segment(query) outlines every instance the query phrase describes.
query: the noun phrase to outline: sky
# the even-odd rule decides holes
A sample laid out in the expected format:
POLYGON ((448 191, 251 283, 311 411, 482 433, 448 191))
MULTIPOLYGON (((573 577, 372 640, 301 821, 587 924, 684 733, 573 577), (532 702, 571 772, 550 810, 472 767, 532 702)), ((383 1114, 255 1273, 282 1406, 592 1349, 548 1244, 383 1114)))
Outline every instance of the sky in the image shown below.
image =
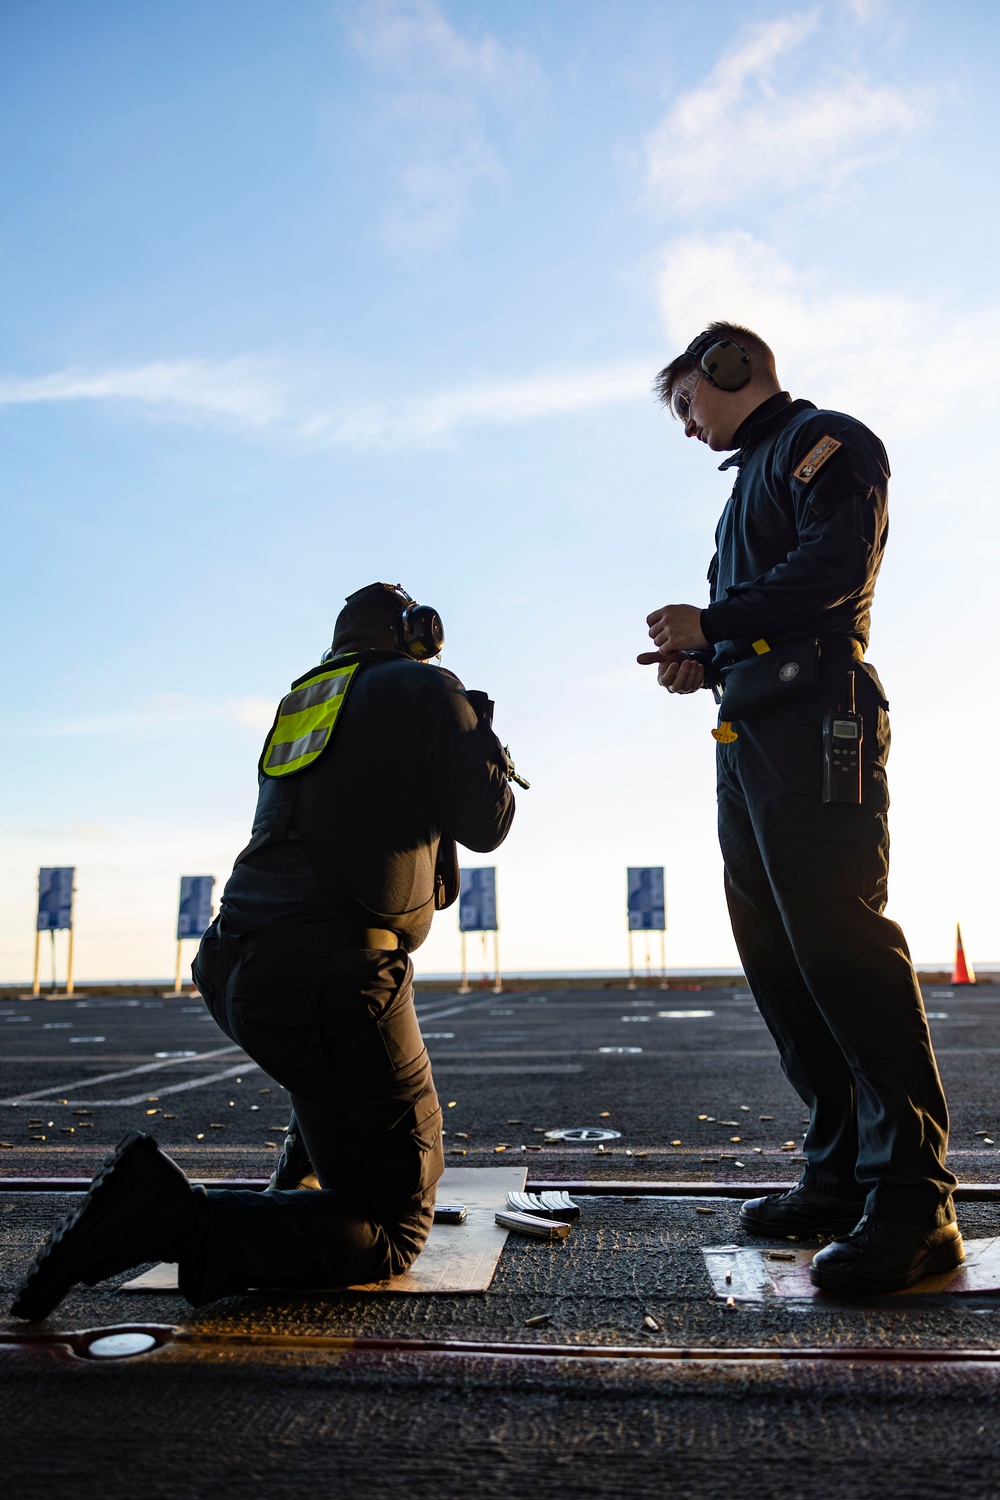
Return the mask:
MULTIPOLYGON (((735 966, 714 824, 714 705, 708 693, 676 699, 635 663, 649 611, 665 603, 705 604, 714 526, 731 483, 651 398, 651 378, 712 317, 749 323, 771 343, 787 390, 867 422, 889 449, 891 530, 868 653, 887 689, 893 725, 890 907, 920 963, 948 962, 959 920, 972 961, 1000 960, 995 907, 996 577, 1000 564, 995 417, 1000 392, 996 78, 1000 7, 975 0, 843 0, 679 6, 663 0, 343 0, 149 0, 6 0, 0 11, 0 117, 5 175, 0 232, 0 423, 5 585, 0 595, 10 765, 0 815, 0 982, 30 977, 38 866, 76 866, 76 975, 82 980, 172 975, 178 877, 211 872, 222 883, 250 832, 259 750, 279 697, 321 655, 343 596, 374 579, 401 583, 445 619, 444 665, 496 699, 496 726, 531 784, 502 849, 462 863, 497 865, 502 966, 513 971, 622 968, 626 866, 665 866, 670 967, 735 966)), ((417 957, 418 975, 458 968, 457 915, 446 911, 417 957)))

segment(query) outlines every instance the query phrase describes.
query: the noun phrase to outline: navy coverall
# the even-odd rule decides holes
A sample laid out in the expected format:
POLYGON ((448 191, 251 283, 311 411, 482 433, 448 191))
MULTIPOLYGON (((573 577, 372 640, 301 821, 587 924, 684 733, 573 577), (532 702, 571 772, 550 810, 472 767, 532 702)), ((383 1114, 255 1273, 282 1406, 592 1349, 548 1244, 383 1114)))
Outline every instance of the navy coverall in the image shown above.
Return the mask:
POLYGON ((710 567, 711 603, 701 614, 709 682, 724 684, 728 667, 753 655, 752 642, 762 637, 773 647, 817 636, 823 643, 824 680, 820 691, 733 725, 738 738, 717 748, 719 832, 733 932, 754 998, 779 1048, 783 1071, 810 1111, 802 1183, 813 1190, 865 1203, 865 1213, 903 1223, 937 1227, 954 1217, 950 1199, 956 1180, 945 1164, 949 1120, 921 997, 903 932, 884 916, 889 852, 886 763, 889 747, 888 705, 875 670, 861 660, 868 643, 871 602, 886 539, 888 463, 881 442, 858 421, 780 392, 757 408, 734 435, 739 450, 720 467, 738 467, 735 487, 717 528, 715 556, 710 567), (853 664, 863 732, 861 806, 822 803, 822 722, 827 706, 845 705, 847 672, 853 664), (840 445, 809 474, 802 466, 825 437, 840 445))
POLYGON ((180 1264, 180 1287, 194 1304, 247 1288, 339 1286, 382 1280, 406 1269, 420 1251, 432 1224, 435 1186, 443 1170, 441 1113, 414 1008, 410 952, 424 941, 435 909, 457 894, 454 839, 475 850, 490 851, 505 838, 515 811, 500 743, 452 673, 393 652, 364 653, 327 749, 305 770, 276 780, 262 776, 253 835, 226 885, 219 917, 205 935, 193 968, 195 981, 219 1026, 290 1093, 295 1118, 321 1191, 209 1191, 198 1251, 180 1264))

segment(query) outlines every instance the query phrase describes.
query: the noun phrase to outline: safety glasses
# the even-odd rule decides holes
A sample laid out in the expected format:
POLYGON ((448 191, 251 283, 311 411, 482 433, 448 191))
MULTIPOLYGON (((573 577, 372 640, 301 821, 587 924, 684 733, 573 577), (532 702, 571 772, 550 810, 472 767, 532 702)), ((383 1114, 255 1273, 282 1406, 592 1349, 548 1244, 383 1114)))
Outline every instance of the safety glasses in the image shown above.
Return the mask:
POLYGON ((690 416, 691 404, 695 390, 699 381, 701 372, 695 369, 682 376, 674 385, 671 392, 670 405, 673 416, 683 423, 687 422, 690 416))

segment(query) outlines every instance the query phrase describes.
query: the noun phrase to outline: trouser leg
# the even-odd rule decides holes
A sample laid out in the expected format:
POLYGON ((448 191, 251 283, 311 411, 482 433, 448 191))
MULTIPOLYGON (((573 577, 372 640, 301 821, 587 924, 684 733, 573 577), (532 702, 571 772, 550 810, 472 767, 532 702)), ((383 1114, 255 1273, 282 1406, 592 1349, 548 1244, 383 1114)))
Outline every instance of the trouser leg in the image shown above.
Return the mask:
POLYGON ((407 1270, 425 1242, 434 1218, 434 1189, 398 1208, 395 1214, 374 1215, 358 1202, 332 1190, 293 1191, 208 1190, 199 1245, 180 1261, 180 1288, 194 1306, 253 1288, 316 1288, 349 1286, 381 1281, 407 1270))
POLYGON ((355 951, 314 959, 271 953, 238 954, 225 938, 219 952, 208 945, 199 964, 199 988, 223 1029, 292 1094, 293 1112, 323 1189, 310 1192, 209 1192, 203 1243, 181 1268, 181 1289, 195 1302, 253 1287, 301 1287, 355 1284, 384 1279, 405 1270, 422 1248, 432 1223, 435 1185, 443 1169, 440 1111, 413 1006, 411 964, 404 954, 355 951))
POLYGON ((720 765, 719 794, 719 835, 725 863, 725 888, 733 931, 745 974, 759 1010, 777 1044, 782 1070, 811 1114, 804 1149, 807 1160, 801 1183, 816 1191, 846 1199, 863 1196, 855 1178, 858 1149, 854 1078, 822 1013, 803 978, 769 882, 742 790, 720 765))
POLYGON ((949 1118, 910 955, 900 929, 883 915, 888 871, 887 793, 885 775, 889 731, 879 691, 866 675, 858 674, 859 708, 864 716, 862 806, 821 803, 821 750, 822 702, 810 700, 742 727, 728 764, 732 779, 743 789, 757 845, 801 977, 836 1043, 821 1073, 835 1076, 846 1062, 854 1081, 858 1130, 857 1180, 867 1195, 866 1210, 874 1216, 932 1226, 952 1218, 951 1195, 956 1180, 944 1164, 949 1118))
POLYGON ((953 1217, 950 1202, 956 1179, 945 1165, 948 1135, 948 1113, 919 990, 901 929, 857 899, 828 900, 821 915, 793 895, 782 902, 801 970, 853 1074, 857 1091, 858 1143, 857 1179, 867 1196, 866 1209, 872 1216, 937 1227, 953 1217))

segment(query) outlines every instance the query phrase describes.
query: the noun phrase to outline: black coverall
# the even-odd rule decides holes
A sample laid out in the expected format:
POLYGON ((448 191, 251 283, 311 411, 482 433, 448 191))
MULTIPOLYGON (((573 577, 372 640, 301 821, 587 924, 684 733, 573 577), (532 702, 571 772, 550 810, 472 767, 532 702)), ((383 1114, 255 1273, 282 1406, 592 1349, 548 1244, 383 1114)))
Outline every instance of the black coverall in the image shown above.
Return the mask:
POLYGON ((753 655, 752 642, 763 637, 772 648, 816 636, 823 642, 824 682, 819 692, 733 725, 738 737, 717 747, 719 831, 733 931, 751 990, 777 1044, 785 1074, 810 1111, 802 1184, 817 1191, 861 1202, 873 1217, 935 1227, 954 1217, 950 1199, 956 1180, 945 1165, 948 1115, 919 990, 903 932, 885 917, 889 844, 887 821, 888 706, 875 670, 861 660, 869 638, 870 608, 887 533, 886 497, 889 468, 881 442, 858 421, 779 393, 757 408, 735 434, 739 450, 720 467, 739 466, 736 484, 716 530, 717 551, 709 571, 712 604, 701 615, 710 682, 724 683, 728 667, 753 655), (827 706, 846 706, 848 669, 856 665, 857 710, 863 715, 861 806, 822 803, 822 722, 827 706), (810 475, 800 467, 826 436, 841 444, 810 475))
POLYGON ((479 852, 492 850, 506 837, 514 810, 501 746, 452 673, 393 652, 364 653, 327 748, 311 766, 278 780, 262 776, 253 835, 226 885, 219 917, 206 934, 193 967, 195 981, 220 1027, 291 1094, 295 1119, 322 1187, 320 1191, 209 1191, 200 1249, 180 1265, 180 1287, 194 1303, 251 1287, 349 1285, 381 1280, 405 1270, 421 1250, 431 1226, 436 1183, 443 1169, 440 1109, 413 1004, 411 951, 425 939, 435 908, 457 894, 454 839, 479 852))

